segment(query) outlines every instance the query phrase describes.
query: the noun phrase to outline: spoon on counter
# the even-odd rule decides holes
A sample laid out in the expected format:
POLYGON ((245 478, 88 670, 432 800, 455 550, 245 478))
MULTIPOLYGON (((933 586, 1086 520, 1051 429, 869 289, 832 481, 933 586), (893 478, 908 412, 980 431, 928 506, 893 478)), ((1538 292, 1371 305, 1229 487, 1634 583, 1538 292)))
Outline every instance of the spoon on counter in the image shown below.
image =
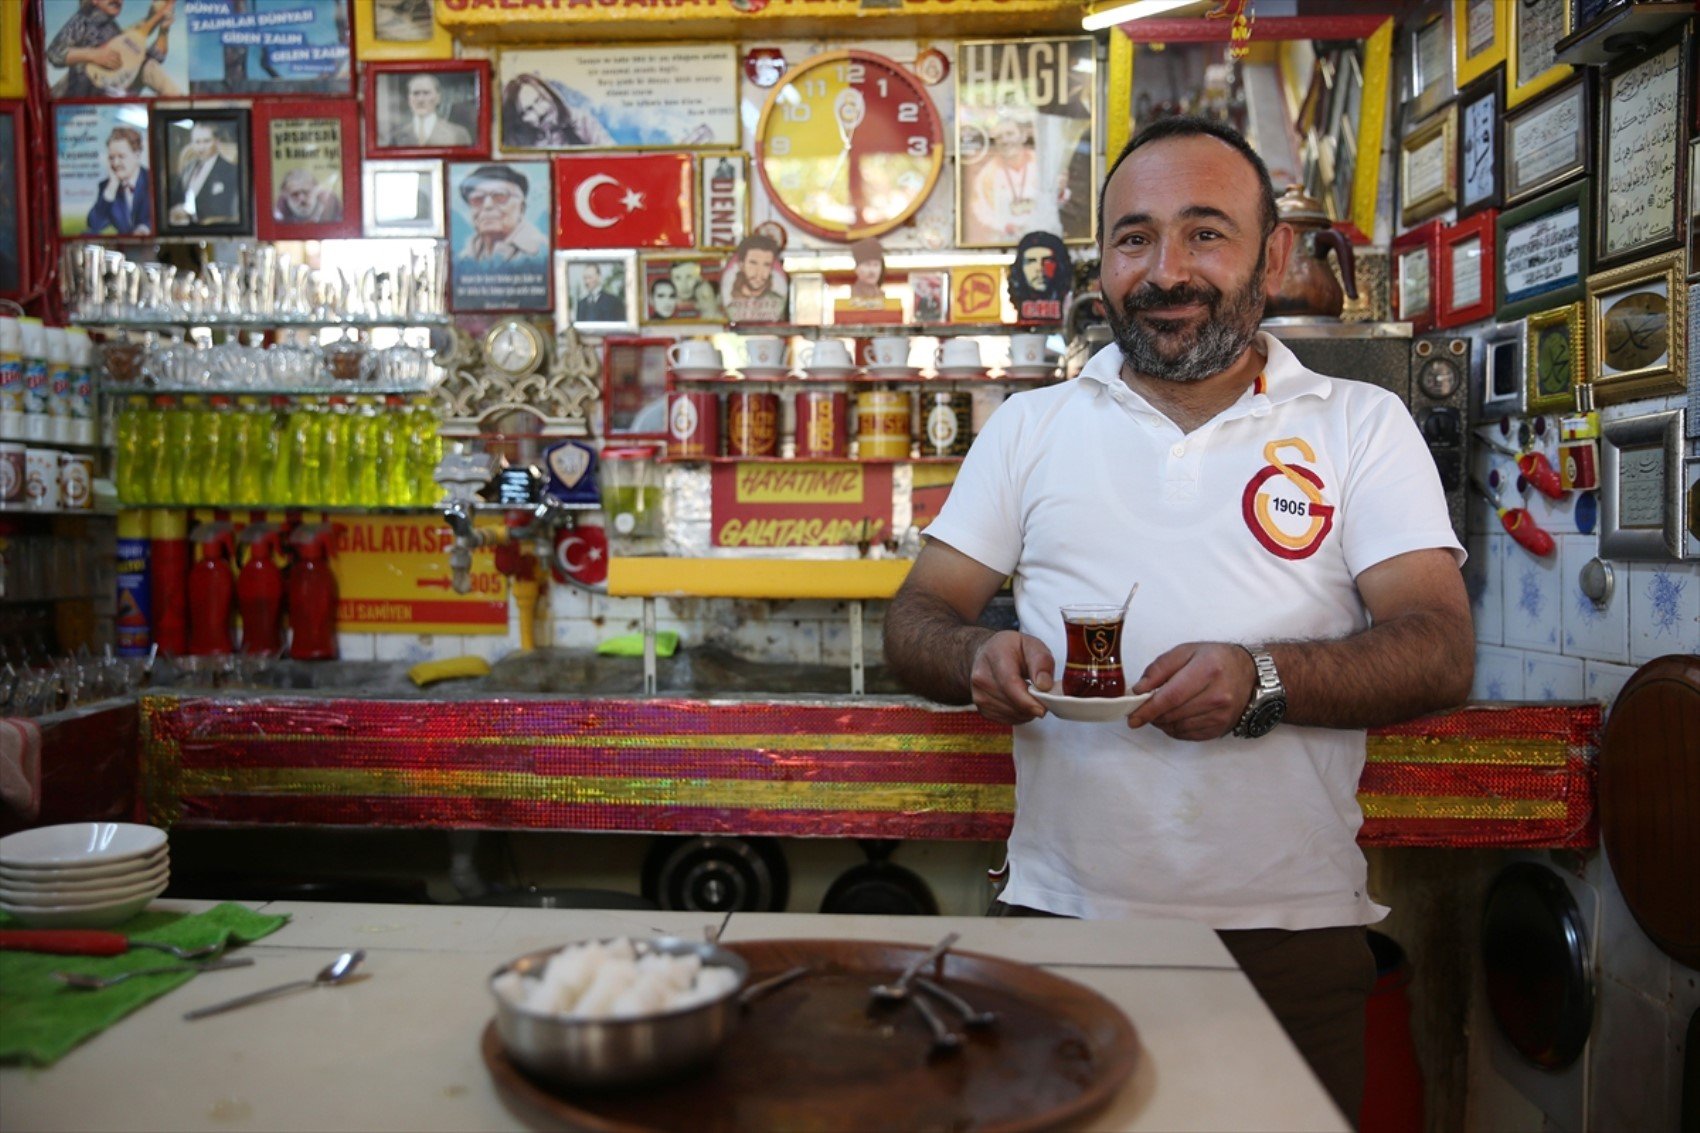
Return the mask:
POLYGON ((912 962, 893 983, 872 985, 870 992, 874 998, 888 1002, 900 1002, 911 997, 909 984, 924 967, 944 954, 959 938, 959 933, 952 932, 912 962))
POLYGON ((361 964, 365 956, 364 950, 358 949, 341 954, 311 979, 294 981, 185 1013, 184 1020, 195 1020, 296 990, 321 986, 333 986, 347 980, 361 964))

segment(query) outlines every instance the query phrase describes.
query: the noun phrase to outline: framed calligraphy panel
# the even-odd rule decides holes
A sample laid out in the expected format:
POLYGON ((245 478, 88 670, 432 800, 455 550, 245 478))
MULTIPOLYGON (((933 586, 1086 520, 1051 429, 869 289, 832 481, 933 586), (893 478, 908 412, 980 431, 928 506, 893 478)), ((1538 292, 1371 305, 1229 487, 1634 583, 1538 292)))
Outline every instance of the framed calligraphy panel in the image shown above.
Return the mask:
POLYGON ((1471 83, 1499 67, 1506 58, 1509 39, 1509 9, 1499 0, 1453 0, 1453 18, 1457 83, 1461 86, 1471 83))
POLYGON ((1436 321, 1437 328, 1450 328, 1490 317, 1494 312, 1495 290, 1495 267, 1494 223, 1497 212, 1489 209, 1446 229, 1439 235, 1439 297, 1436 321))
POLYGON ((1571 16, 1568 0, 1512 0, 1507 6, 1510 16, 1510 42, 1507 63, 1507 106, 1516 107, 1566 79, 1574 68, 1557 60, 1556 44, 1571 33, 1571 16))
POLYGON ((1394 319, 1411 323, 1415 332, 1420 333, 1433 327, 1436 314, 1437 289, 1435 279, 1439 258, 1440 221, 1431 221, 1396 238, 1392 244, 1393 273, 1390 287, 1394 319))
POLYGON ((1587 280, 1588 379, 1595 387, 1597 404, 1604 405, 1683 391, 1686 383, 1686 284, 1683 271, 1684 252, 1678 251, 1635 264, 1593 274, 1587 280))
POLYGON ((1513 205, 1529 200, 1572 179, 1587 174, 1590 165, 1592 128, 1591 72, 1586 72, 1545 98, 1509 115, 1505 123, 1504 168, 1504 204, 1513 205))
POLYGON ((1457 201, 1456 136, 1457 106, 1449 106, 1414 128, 1401 142, 1399 189, 1400 224, 1410 225, 1445 210, 1457 201))
POLYGON ((1683 235, 1687 176, 1685 142, 1687 110, 1683 92, 1683 64, 1686 45, 1680 33, 1641 55, 1606 69, 1599 112, 1595 247, 1595 262, 1600 267, 1616 266, 1680 244, 1683 235))
POLYGON ((1498 222, 1496 275, 1499 304, 1495 314, 1503 322, 1558 304, 1572 302, 1583 297, 1585 280, 1591 266, 1591 195, 1587 183, 1579 181, 1539 198, 1500 213, 1498 222))
POLYGON ((1433 112, 1453 97, 1456 91, 1453 68, 1451 12, 1448 4, 1431 2, 1425 11, 1420 11, 1409 21, 1406 33, 1403 69, 1405 80, 1404 100, 1405 122, 1411 123, 1433 112))
POLYGON ((1499 146, 1503 116, 1503 80, 1500 72, 1496 71, 1460 94, 1459 100, 1458 189, 1458 215, 1463 217, 1485 208, 1498 208, 1502 198, 1502 165, 1499 146))
POLYGON ((1685 556, 1686 507, 1682 445, 1685 412, 1681 408, 1605 422, 1601 432, 1600 537, 1599 552, 1602 557, 1635 561, 1682 560, 1685 556))

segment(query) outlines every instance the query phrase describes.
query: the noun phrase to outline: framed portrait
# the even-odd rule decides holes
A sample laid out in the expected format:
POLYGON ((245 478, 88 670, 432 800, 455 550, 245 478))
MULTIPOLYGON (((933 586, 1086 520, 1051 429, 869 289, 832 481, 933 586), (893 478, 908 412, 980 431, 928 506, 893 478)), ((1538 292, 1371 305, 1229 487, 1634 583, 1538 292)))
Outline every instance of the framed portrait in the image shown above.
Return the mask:
POLYGON ((497 69, 500 98, 500 145, 503 150, 560 150, 594 148, 736 148, 741 141, 738 107, 738 59, 735 45, 706 43, 679 45, 557 47, 501 51, 497 69))
POLYGON ((949 313, 950 277, 948 272, 934 271, 915 271, 908 274, 908 282, 913 299, 912 319, 919 324, 941 324, 947 322, 949 313))
POLYGON ((154 126, 155 168, 164 193, 157 205, 160 235, 168 236, 241 235, 254 232, 250 114, 246 109, 184 109, 162 112, 154 126))
POLYGON ((555 257, 563 325, 569 324, 584 335, 630 334, 636 331, 638 322, 639 292, 643 285, 635 252, 596 251, 592 252, 560 252, 555 257))
POLYGON ((441 160, 421 159, 368 160, 362 163, 362 234, 366 237, 442 238, 445 231, 443 188, 444 164, 441 160))
POLYGON ((1605 405, 1685 390, 1687 375, 1686 333, 1687 327, 1684 253, 1679 251, 1634 264, 1589 275, 1587 283, 1587 319, 1590 344, 1588 379, 1594 386, 1597 405, 1605 405))
MULTIPOLYGON (((155 5, 134 4, 135 13, 108 11, 106 6, 91 6, 84 0, 42 0, 41 14, 46 83, 50 99, 106 99, 126 101, 185 97, 191 94, 189 21, 179 11, 155 5), (121 23, 120 15, 132 17, 121 23)), ((11 19, 19 19, 24 5, 11 0, 3 5, 11 19)))
POLYGON ((605 340, 602 389, 603 435, 605 439, 666 439, 667 351, 677 340, 670 337, 612 337, 605 340), (654 429, 646 427, 649 422, 654 422, 654 429), (660 406, 658 412, 650 406, 660 406))
POLYGON ((1684 139, 1687 110, 1683 90, 1684 44, 1680 37, 1668 37, 1646 54, 1608 67, 1604 70, 1599 110, 1596 188, 1595 264, 1604 269, 1678 245, 1682 234, 1687 167, 1684 139))
POLYGON ((698 158, 699 213, 697 229, 700 248, 730 250, 737 246, 748 232, 750 221, 749 159, 744 153, 705 154, 698 158))
POLYGON ((1525 330, 1522 321, 1503 323, 1485 336, 1484 349, 1479 352, 1482 368, 1478 419, 1483 421, 1502 416, 1521 416, 1525 411, 1525 330))
POLYGON ((1500 154, 1501 124, 1503 117, 1503 75, 1497 70, 1461 93, 1459 97, 1458 185, 1458 216, 1464 217, 1485 208, 1498 208, 1502 200, 1502 176, 1500 154))
POLYGON ((267 240, 358 238, 362 228, 359 122, 354 104, 343 99, 302 102, 265 100, 254 105, 256 186, 258 190, 256 235, 267 240))
POLYGON ((1586 71, 1539 101, 1507 115, 1505 126, 1504 161, 1504 204, 1511 205, 1525 201, 1589 172, 1592 150, 1591 71, 1586 71))
POLYGON ((1674 409, 1604 422, 1601 431, 1600 520, 1599 554, 1606 558, 1636 561, 1679 561, 1685 558, 1687 518, 1683 452, 1685 410, 1674 409))
POLYGON ((1400 224, 1408 226, 1453 206, 1457 200, 1456 124, 1458 107, 1450 106, 1412 129, 1400 142, 1399 183, 1400 224))
POLYGON ((1094 40, 1089 37, 962 42, 957 46, 955 119, 957 244, 964 247, 1012 248, 1030 231, 1052 231, 1069 243, 1091 243, 1095 237, 1097 189, 1094 155, 1097 115, 1095 70, 1086 64, 1094 58, 1094 40), (1048 101, 1034 101, 1040 92, 1049 92, 1048 101))
POLYGON ((433 0, 362 0, 352 5, 355 21, 355 39, 358 58, 362 61, 403 59, 418 60, 445 60, 453 58, 454 44, 451 34, 435 21, 433 0))
POLYGON ((720 279, 725 257, 720 256, 646 256, 641 259, 642 304, 643 323, 647 325, 723 324, 728 320, 720 301, 720 279))
POLYGON ((23 41, 22 28, 23 5, 15 4, 0 5, 0 99, 24 99, 28 91, 24 70, 22 45, 23 41))
POLYGON ((1582 298, 1587 274, 1590 270, 1590 226, 1591 194, 1587 183, 1580 180, 1537 199, 1499 213, 1497 223, 1496 281, 1499 304, 1496 317, 1505 320, 1582 298))
POLYGON ((1403 105, 1407 123, 1413 123, 1429 115, 1454 97, 1456 92, 1453 57, 1451 6, 1446 0, 1431 0, 1409 20, 1405 30, 1404 59, 1405 87, 1403 105))
POLYGON ((365 100, 367 152, 374 157, 431 156, 474 158, 490 153, 489 65, 486 60, 443 61, 427 65, 403 63, 375 63, 367 65, 365 100))
POLYGON ((24 106, 20 102, 0 102, 0 298, 17 300, 26 295, 30 286, 31 234, 28 211, 21 206, 25 191, 21 173, 24 168, 24 106))
POLYGON ((189 89, 193 97, 347 95, 354 93, 351 31, 346 0, 267 0, 241 5, 226 2, 213 11, 199 11, 179 1, 177 23, 186 23, 189 89))
POLYGON ((1534 414, 1572 411, 1575 407, 1574 387, 1585 371, 1587 334, 1581 301, 1531 314, 1525 321, 1525 413, 1534 414))
POLYGON ((1395 238, 1391 249, 1392 261, 1391 297, 1394 319, 1412 323, 1414 331, 1420 333, 1434 327, 1438 299, 1436 278, 1439 262, 1440 221, 1431 221, 1395 238))
POLYGON ((745 238, 727 259, 721 275, 721 304, 730 323, 744 325, 780 324, 787 321, 790 311, 790 281, 780 259, 781 245, 773 236, 758 230, 745 238))
POLYGON ((550 310, 552 246, 548 230, 552 214, 552 186, 546 161, 513 162, 451 163, 447 166, 450 268, 450 305, 454 312, 550 310))
POLYGON ((1503 63, 1507 54, 1509 39, 1509 14, 1503 0, 1453 0, 1452 14, 1457 83, 1461 87, 1474 82, 1503 63))
POLYGON ((151 115, 147 104, 106 102, 61 102, 54 106, 54 154, 61 239, 118 239, 151 237, 160 231, 155 205, 166 179, 158 175, 159 166, 152 148, 151 115))
POLYGON ((1450 328, 1490 317, 1494 314, 1495 286, 1494 260, 1495 256, 1494 232, 1496 213, 1491 209, 1479 213, 1442 231, 1439 237, 1438 275, 1439 289, 1435 325, 1439 328, 1450 328))
POLYGON ((1569 0, 1511 0, 1506 6, 1510 22, 1510 40, 1507 61, 1506 101, 1508 107, 1517 107, 1567 78, 1574 68, 1557 60, 1556 44, 1571 33, 1569 0))

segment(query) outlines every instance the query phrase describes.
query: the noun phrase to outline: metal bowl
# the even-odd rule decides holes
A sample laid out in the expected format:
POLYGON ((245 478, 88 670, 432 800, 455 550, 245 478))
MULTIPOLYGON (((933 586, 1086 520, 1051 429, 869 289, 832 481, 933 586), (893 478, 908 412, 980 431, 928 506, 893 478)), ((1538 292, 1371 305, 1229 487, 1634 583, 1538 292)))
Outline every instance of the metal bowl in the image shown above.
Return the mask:
POLYGON ((496 981, 510 972, 537 979, 559 948, 540 950, 512 960, 490 976, 490 989, 497 1003, 497 1031, 511 1059, 530 1075, 553 1084, 579 1088, 626 1086, 672 1077, 707 1061, 718 1051, 737 1019, 737 996, 748 978, 748 966, 740 956, 715 944, 670 936, 634 941, 648 951, 679 956, 696 954, 704 965, 732 969, 738 981, 720 998, 677 1011, 632 1018, 586 1019, 535 1011, 514 1003, 497 990, 496 981))

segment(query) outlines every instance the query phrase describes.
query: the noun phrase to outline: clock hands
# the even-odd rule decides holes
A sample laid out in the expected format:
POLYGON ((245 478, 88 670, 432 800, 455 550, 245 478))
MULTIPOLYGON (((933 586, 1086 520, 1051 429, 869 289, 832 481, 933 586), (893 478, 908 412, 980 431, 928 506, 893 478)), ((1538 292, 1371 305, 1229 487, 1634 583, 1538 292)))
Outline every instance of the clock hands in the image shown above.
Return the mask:
POLYGON ((846 87, 838 93, 833 106, 834 118, 840 132, 842 147, 839 156, 826 180, 828 186, 835 183, 841 171, 846 170, 855 132, 866 116, 866 101, 861 91, 853 87, 846 87))

